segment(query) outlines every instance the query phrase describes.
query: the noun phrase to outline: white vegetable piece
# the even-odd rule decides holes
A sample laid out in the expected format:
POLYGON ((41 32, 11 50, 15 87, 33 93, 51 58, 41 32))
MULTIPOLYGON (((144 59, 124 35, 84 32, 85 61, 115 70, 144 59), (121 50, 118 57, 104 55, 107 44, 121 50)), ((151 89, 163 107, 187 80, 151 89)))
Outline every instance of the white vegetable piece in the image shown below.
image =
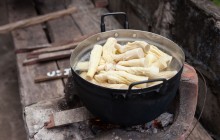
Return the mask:
POLYGON ((87 73, 86 72, 82 72, 80 75, 82 78, 94 84, 98 84, 97 85, 99 84, 96 80, 92 78, 88 78, 87 75, 87 73))
POLYGON ((116 70, 119 71, 125 71, 131 74, 143 76, 151 77, 151 74, 155 74, 159 73, 159 68, 157 67, 152 66, 148 68, 140 67, 127 67, 119 65, 116 65, 116 70))
POLYGON ((128 85, 124 84, 112 84, 106 83, 102 83, 101 86, 109 88, 118 89, 128 89, 128 85))
POLYGON ((99 63, 99 65, 101 65, 105 64, 105 61, 102 56, 99 63))
POLYGON ((144 56, 144 54, 143 49, 139 48, 135 49, 134 49, 121 54, 115 55, 114 56, 114 60, 118 62, 119 61, 121 61, 133 59, 143 58, 144 56))
POLYGON ((114 59, 111 57, 113 57, 113 53, 114 55, 116 51, 115 46, 116 42, 117 44, 117 40, 114 38, 108 38, 106 42, 103 47, 103 55, 102 56, 105 61, 105 62, 110 63, 114 63, 114 59))
POLYGON ((115 64, 109 63, 105 63, 107 64, 100 65, 98 66, 97 71, 97 72, 105 70, 106 71, 115 70, 115 64))
POLYGON ((117 45, 114 47, 121 53, 123 53, 127 51, 139 48, 142 48, 146 54, 148 52, 145 52, 145 47, 150 44, 146 43, 148 42, 142 41, 135 41, 131 43, 129 42, 125 45, 123 45, 125 46, 117 45))
POLYGON ((142 67, 146 66, 146 62, 145 64, 146 59, 144 58, 140 58, 142 59, 134 59, 126 61, 119 61, 117 64, 119 65, 131 67, 142 67))
POLYGON ((86 61, 82 62, 78 62, 75 68, 75 70, 82 71, 88 71, 89 65, 89 61, 86 61))
POLYGON ((168 79, 172 78, 173 76, 177 74, 177 71, 173 70, 175 71, 164 71, 160 72, 157 74, 151 74, 150 78, 153 79, 163 78, 168 79))
POLYGON ((107 82, 108 78, 107 80, 107 74, 106 76, 105 72, 97 74, 94 76, 94 78, 95 80, 100 83, 104 83, 107 82))
POLYGON ((172 59, 172 56, 169 55, 165 53, 156 47, 157 46, 152 45, 148 45, 146 48, 146 50, 149 50, 147 52, 155 55, 159 58, 163 57, 164 60, 168 63, 170 63, 172 59))
MULTIPOLYGON (((148 77, 144 76, 139 76, 128 73, 124 71, 109 71, 109 73, 108 71, 109 75, 114 75, 115 74, 126 79, 131 83, 128 84, 135 82, 143 81, 148 80, 148 77)), ((135 86, 141 88, 145 88, 148 86, 145 84, 141 84, 139 85, 135 86)))
POLYGON ((145 61, 145 65, 149 66, 158 59, 154 54, 150 54, 150 53, 146 55, 145 58, 146 58, 145 61))
POLYGON ((157 67, 161 70, 159 71, 163 70, 168 67, 168 64, 167 64, 165 59, 161 58, 157 60, 157 61, 152 64, 150 65, 152 66, 157 67))
POLYGON ((129 80, 119 75, 112 73, 111 74, 107 73, 105 74, 107 74, 108 82, 108 83, 115 84, 127 84, 127 85, 131 82, 129 80))
POLYGON ((97 70, 97 68, 99 64, 101 58, 102 52, 102 46, 100 45, 95 45, 91 52, 90 57, 89 64, 89 68, 87 74, 88 77, 91 78, 93 77, 97 70))

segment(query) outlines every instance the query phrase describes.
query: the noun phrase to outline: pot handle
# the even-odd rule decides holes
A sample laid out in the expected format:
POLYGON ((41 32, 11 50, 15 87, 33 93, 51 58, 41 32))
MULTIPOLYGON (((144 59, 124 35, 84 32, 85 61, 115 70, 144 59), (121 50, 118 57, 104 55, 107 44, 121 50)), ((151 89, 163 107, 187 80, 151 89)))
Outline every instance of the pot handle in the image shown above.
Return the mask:
MULTIPOLYGON (((164 78, 160 78, 158 79, 146 80, 144 81, 134 82, 130 84, 128 90, 126 94, 126 98, 127 97, 131 94, 132 87, 140 84, 149 83, 153 82, 162 81, 163 83, 161 84, 163 85, 155 89, 148 90, 147 92, 153 92, 151 91, 161 92, 159 93, 163 94, 163 90, 164 91, 167 84, 167 80, 164 78)), ((143 93, 139 93, 137 94, 141 94, 143 93)))
POLYGON ((100 28, 101 26, 101 32, 105 32, 106 31, 105 28, 104 18, 107 16, 112 15, 123 15, 124 17, 125 23, 124 24, 124 28, 127 29, 129 28, 128 20, 127 16, 125 12, 114 12, 112 13, 107 13, 101 16, 101 23, 100 28))

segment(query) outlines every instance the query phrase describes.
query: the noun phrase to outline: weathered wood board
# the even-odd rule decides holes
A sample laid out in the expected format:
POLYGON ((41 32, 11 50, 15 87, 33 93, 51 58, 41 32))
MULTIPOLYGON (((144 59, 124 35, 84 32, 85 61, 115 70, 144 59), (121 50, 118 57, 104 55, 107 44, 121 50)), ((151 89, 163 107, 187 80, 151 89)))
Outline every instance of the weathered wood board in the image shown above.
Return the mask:
MULTIPOLYGON (((64 88, 61 80, 49 81, 51 82, 36 84, 34 82, 34 77, 39 74, 56 69, 57 69, 56 63, 52 62, 34 65, 28 66, 22 66, 22 63, 26 56, 25 54, 18 54, 17 57, 17 63, 19 74, 19 79, 20 93, 23 106, 28 106, 28 105, 36 103, 40 101, 54 98, 63 96, 63 90, 64 88)), ((16 49, 24 47, 33 46, 41 44, 47 44, 48 42, 44 32, 41 25, 37 25, 35 26, 29 27, 24 29, 20 29, 12 32, 13 39, 15 46, 16 49)), ((11 22, 30 17, 35 16, 36 16, 36 12, 33 6, 29 0, 25 0, 21 2, 14 0, 9 0, 8 2, 9 16, 9 21, 11 22)))

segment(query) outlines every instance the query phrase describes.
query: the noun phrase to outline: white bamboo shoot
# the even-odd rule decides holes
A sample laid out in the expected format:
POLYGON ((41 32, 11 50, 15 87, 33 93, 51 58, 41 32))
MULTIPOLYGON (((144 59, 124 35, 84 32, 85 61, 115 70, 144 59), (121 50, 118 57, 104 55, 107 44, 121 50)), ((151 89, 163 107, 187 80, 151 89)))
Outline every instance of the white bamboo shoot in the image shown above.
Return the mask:
POLYGON ((161 70, 159 71, 166 69, 168 66, 166 62, 167 61, 162 58, 161 58, 155 62, 150 65, 156 67, 157 67, 161 70))
POLYGON ((166 53, 165 53, 156 47, 157 46, 152 45, 148 45, 148 52, 155 54, 158 58, 164 57, 162 58, 168 63, 170 63, 172 59, 172 56, 171 56, 166 53))
POLYGON ((151 74, 150 79, 155 79, 162 78, 169 79, 173 77, 173 76, 177 74, 177 71, 173 70, 175 71, 164 71, 160 72, 157 74, 151 74))
POLYGON ((113 84, 105 83, 101 83, 101 86, 109 88, 118 89, 128 89, 128 85, 124 84, 113 84))
POLYGON ((105 62, 109 63, 113 63, 114 61, 115 60, 111 57, 113 57, 113 53, 114 55, 116 50, 115 48, 115 44, 117 43, 117 40, 114 38, 108 38, 106 42, 103 47, 103 55, 102 56, 105 61, 105 62))
POLYGON ((93 77, 97 70, 98 65, 99 65, 102 53, 102 46, 100 45, 95 45, 91 52, 90 57, 89 64, 89 68, 87 74, 88 77, 91 78, 93 77))
POLYGON ((86 72, 82 72, 80 75, 82 78, 94 84, 100 85, 99 84, 95 79, 91 78, 88 77, 86 72))
POLYGON ((157 58, 159 57, 157 57, 153 54, 148 53, 145 57, 146 59, 145 58, 145 63, 148 67, 149 66, 154 62, 159 59, 157 58))
MULTIPOLYGON (((107 73, 109 73, 109 75, 114 75, 115 74, 126 79, 131 83, 135 82, 148 80, 148 77, 144 76, 139 76, 128 73, 124 71, 112 71, 107 73)), ((141 84, 139 85, 135 86, 141 88, 146 88, 146 84, 141 84)))
POLYGON ((75 68, 75 70, 82 71, 88 71, 89 65, 89 61, 86 61, 82 62, 78 62, 75 68))
POLYGON ((116 70, 119 71, 125 71, 131 74, 143 76, 151 77, 151 74, 155 74, 159 73, 159 68, 157 67, 152 66, 148 68, 140 67, 127 67, 119 65, 116 65, 116 70))
POLYGON ((124 46, 118 45, 117 44, 116 49, 121 53, 125 53, 127 51, 139 48, 142 48, 146 54, 148 52, 145 52, 145 47, 150 44, 146 43, 148 42, 142 41, 135 41, 131 43, 129 42, 125 45, 124 46))
POLYGON ((120 54, 114 55, 114 59, 116 62, 121 61, 133 59, 137 59, 145 57, 144 56, 144 54, 143 49, 139 48, 135 49, 134 49, 126 52, 122 54, 120 54))
POLYGON ((126 61, 119 61, 117 64, 119 65, 131 67, 142 67, 146 66, 145 61, 146 61, 145 58, 140 58, 142 59, 134 59, 126 61))

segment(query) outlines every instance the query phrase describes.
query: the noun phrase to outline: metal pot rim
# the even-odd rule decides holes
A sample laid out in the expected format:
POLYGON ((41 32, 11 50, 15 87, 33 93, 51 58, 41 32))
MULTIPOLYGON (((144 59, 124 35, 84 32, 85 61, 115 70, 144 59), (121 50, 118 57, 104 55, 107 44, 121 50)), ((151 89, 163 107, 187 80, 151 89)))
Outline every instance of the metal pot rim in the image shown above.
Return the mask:
MULTIPOLYGON (((184 64, 185 59, 185 55, 182 49, 175 43, 171 40, 167 38, 157 34, 150 32, 138 30, 126 29, 119 29, 115 30, 112 30, 104 32, 101 32, 93 35, 84 40, 80 43, 77 46, 73 51, 70 58, 70 63, 72 71, 75 72, 74 69, 75 63, 79 62, 75 59, 77 54, 79 56, 82 50, 87 48, 87 46, 97 44, 95 43, 100 44, 100 42, 105 42, 106 39, 110 37, 114 37, 118 40, 119 40, 124 37, 121 35, 125 35, 130 37, 131 39, 136 40, 140 39, 146 41, 144 37, 147 37, 149 42, 149 38, 150 39, 158 40, 160 42, 159 43, 163 43, 172 44, 173 48, 174 48, 177 50, 180 57, 180 58, 179 62, 181 66, 179 67, 178 72, 179 73, 182 68, 184 64), (141 38, 138 37, 141 36, 141 38)), ((95 86, 105 89, 110 89, 114 91, 127 91, 127 89, 113 89, 104 87, 97 85, 95 86)), ((144 88, 141 90, 157 87, 162 85, 160 84, 150 87, 146 88, 144 88)), ((88 81, 84 79, 79 76, 81 79, 86 81, 90 83, 91 84, 96 85, 88 81)), ((139 89, 132 89, 132 91, 137 91, 141 89, 139 89)), ((174 77, 176 76, 174 76, 168 80, 168 81, 174 77)), ((155 41, 150 41, 153 42, 155 41)), ((154 42, 157 43, 158 43, 158 42, 154 42)))

